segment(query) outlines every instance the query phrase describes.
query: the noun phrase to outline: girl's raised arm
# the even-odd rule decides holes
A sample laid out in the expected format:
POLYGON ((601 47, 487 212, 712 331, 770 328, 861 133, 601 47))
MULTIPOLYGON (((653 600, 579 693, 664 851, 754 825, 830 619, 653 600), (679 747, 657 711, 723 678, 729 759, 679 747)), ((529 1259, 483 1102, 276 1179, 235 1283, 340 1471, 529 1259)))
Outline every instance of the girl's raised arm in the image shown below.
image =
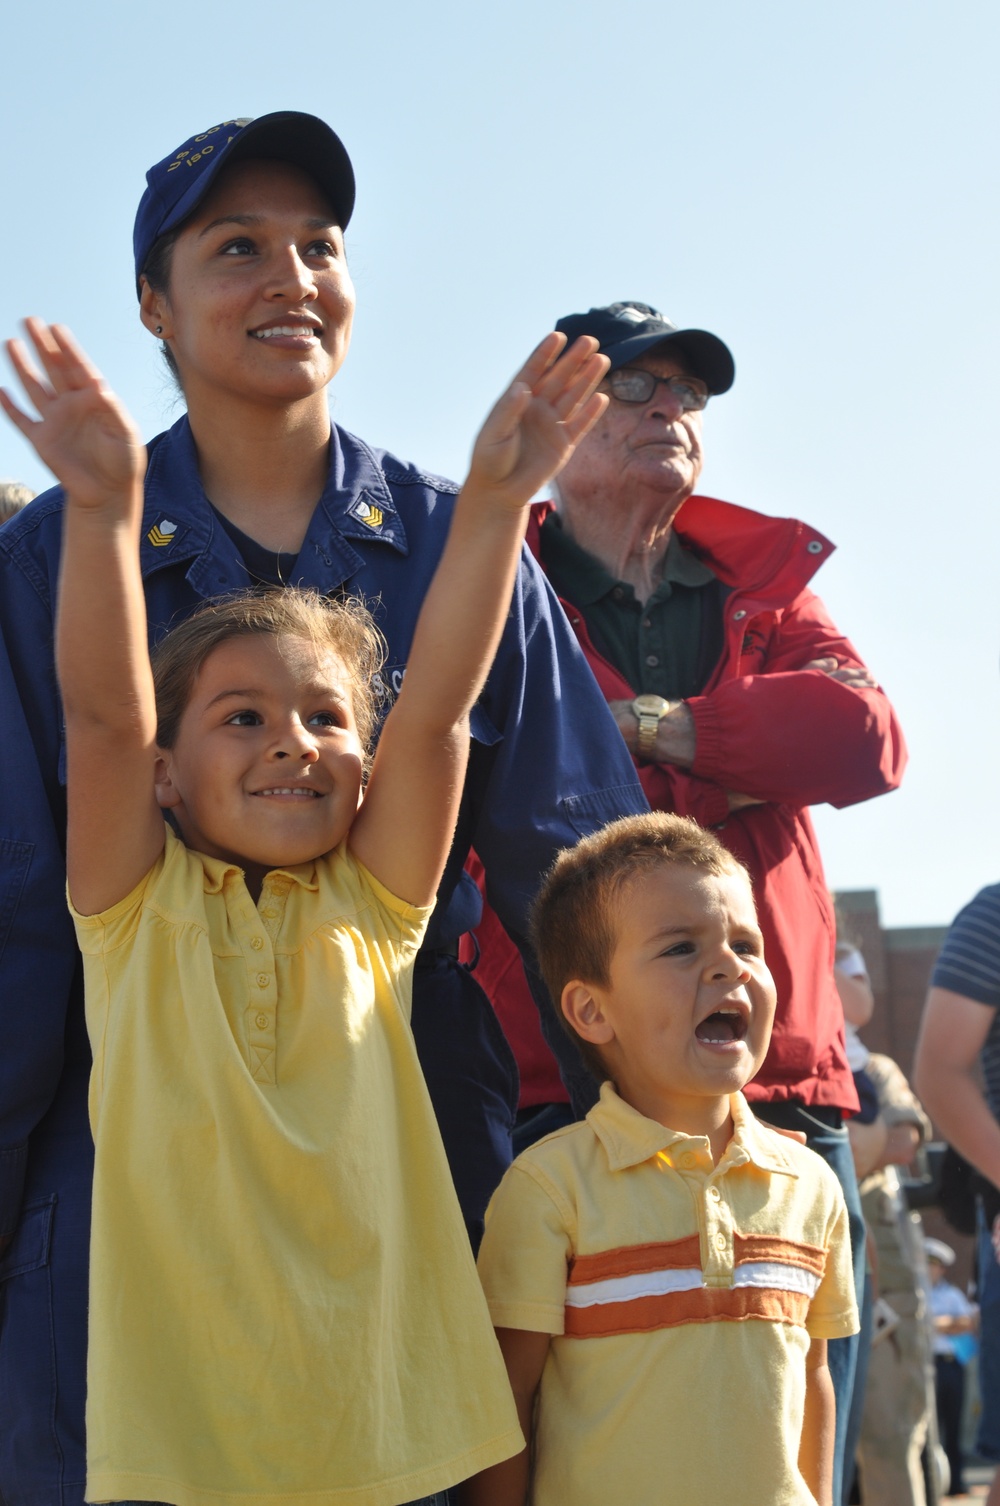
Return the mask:
POLYGON ((565 336, 553 332, 543 340, 489 415, 476 441, 467 480, 457 500, 446 545, 420 613, 402 687, 380 737, 365 800, 351 830, 350 845, 358 857, 396 896, 415 904, 429 903, 437 890, 453 835, 468 756, 468 715, 483 686, 498 645, 511 598, 531 497, 560 469, 609 401, 595 390, 610 365, 591 337, 583 337, 564 353, 565 336))
POLYGON ((68 870, 71 899, 81 914, 99 913, 129 893, 153 864, 164 841, 163 820, 154 795, 156 712, 147 645, 145 605, 139 564, 145 449, 129 416, 64 327, 28 320, 25 326, 42 371, 35 365, 21 341, 8 341, 7 352, 38 417, 34 420, 0 389, 0 405, 58 479, 66 495, 56 631, 56 659, 66 723, 68 780, 68 870))

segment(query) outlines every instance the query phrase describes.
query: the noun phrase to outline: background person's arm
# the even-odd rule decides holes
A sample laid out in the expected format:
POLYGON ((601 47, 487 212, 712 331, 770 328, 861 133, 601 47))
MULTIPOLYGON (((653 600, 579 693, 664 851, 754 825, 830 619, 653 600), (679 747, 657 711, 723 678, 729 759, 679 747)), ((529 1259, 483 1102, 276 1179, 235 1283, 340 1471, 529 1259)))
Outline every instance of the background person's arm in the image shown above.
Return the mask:
POLYGON ((926 1000, 915 1059, 914 1084, 924 1106, 945 1139, 989 1181, 1000 1189, 1000 1127, 982 1092, 977 1073, 977 1060, 996 1016, 994 1007, 934 985, 926 1000))
POLYGON ((884 793, 899 784, 907 759, 902 734, 886 695, 876 685, 851 643, 837 630, 818 597, 804 590, 781 615, 772 632, 762 672, 731 679, 703 695, 685 701, 693 723, 694 746, 690 772, 754 800, 804 806, 827 803, 839 808, 884 793))

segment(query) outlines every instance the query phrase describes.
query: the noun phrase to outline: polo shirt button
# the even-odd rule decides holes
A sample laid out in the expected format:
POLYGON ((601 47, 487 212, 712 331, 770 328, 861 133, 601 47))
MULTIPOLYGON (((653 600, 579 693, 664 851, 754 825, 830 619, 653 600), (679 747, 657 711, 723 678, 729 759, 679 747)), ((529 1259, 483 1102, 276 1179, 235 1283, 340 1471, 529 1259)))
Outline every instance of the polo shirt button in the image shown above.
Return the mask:
POLYGON ((265 919, 272 919, 276 918, 278 911, 272 906, 271 906, 264 909, 261 913, 265 919))
POLYGON ((715 1244, 717 1249, 721 1251, 725 1250, 727 1247, 727 1239, 724 1233, 718 1233, 715 1237, 715 1244))
POLYGON ((251 940, 250 945, 256 951, 263 949, 264 942, 262 937, 255 935, 251 940))
POLYGON ((258 1013, 255 1022, 258 1028, 262 1030, 266 1028, 269 1022, 269 1017, 263 1013, 258 1013))
POLYGON ((262 972, 257 975, 258 984, 262 989, 268 987, 270 983, 270 975, 262 972))
POLYGON ((719 1201, 721 1197, 718 1187, 713 1186, 708 1189, 708 1196, 715 1201, 719 1201))
POLYGON ((660 663, 658 656, 650 654, 646 656, 645 662, 648 667, 656 667, 660 663))
POLYGON ((746 609, 739 609, 733 613, 733 621, 742 621, 747 615, 746 609))
POLYGON ((696 1158, 694 1154, 687 1152, 681 1156, 680 1161, 681 1167, 690 1168, 694 1166, 696 1162, 696 1158))

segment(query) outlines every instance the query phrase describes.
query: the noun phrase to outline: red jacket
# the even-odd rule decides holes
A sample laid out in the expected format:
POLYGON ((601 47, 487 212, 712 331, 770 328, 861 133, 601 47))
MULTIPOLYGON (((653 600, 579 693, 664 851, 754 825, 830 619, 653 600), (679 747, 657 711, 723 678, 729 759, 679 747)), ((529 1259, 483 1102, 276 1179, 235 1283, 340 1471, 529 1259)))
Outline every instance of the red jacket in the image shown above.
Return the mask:
MULTIPOLYGON (((777 986, 778 1006, 771 1046, 761 1071, 745 1092, 751 1100, 790 1098, 856 1112, 857 1099, 844 1052, 842 1012, 833 979, 835 921, 808 807, 823 802, 842 808, 896 788, 906 763, 905 743, 890 704, 881 689, 858 690, 802 665, 832 655, 843 665, 863 665, 851 643, 837 630, 808 583, 833 546, 820 534, 797 520, 772 518, 710 498, 694 496, 682 506, 674 525, 680 541, 706 562, 731 591, 724 604, 726 642, 704 693, 688 700, 696 731, 696 758, 690 770, 639 762, 639 777, 651 806, 687 815, 716 830, 721 840, 747 866, 753 881, 767 960, 777 986), (726 790, 754 796, 766 803, 729 814, 726 790)), ((608 700, 632 698, 634 690, 592 645, 579 610, 562 602, 602 691, 608 700)), ((553 504, 535 505, 527 539, 537 558, 540 527, 553 504)), ((490 973, 502 971, 495 958, 490 973)))

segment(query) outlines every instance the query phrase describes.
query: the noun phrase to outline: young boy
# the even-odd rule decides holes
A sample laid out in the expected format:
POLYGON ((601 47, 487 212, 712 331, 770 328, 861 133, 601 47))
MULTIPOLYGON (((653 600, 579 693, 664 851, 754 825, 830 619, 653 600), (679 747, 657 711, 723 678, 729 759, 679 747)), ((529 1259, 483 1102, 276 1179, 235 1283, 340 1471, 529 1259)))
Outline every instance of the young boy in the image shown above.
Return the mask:
POLYGON ((44 378, 17 341, 8 347, 38 420, 0 393, 0 405, 64 484, 65 516, 56 649, 68 739, 68 887, 85 962, 87 1020, 94 1056, 89 1099, 96 1146, 88 1353, 88 1501, 191 1506, 424 1506, 457 1480, 516 1451, 521 1437, 409 1028, 411 972, 454 831, 468 750, 468 715, 485 679, 509 603, 528 502, 604 408, 596 343, 547 336, 485 422, 416 631, 405 678, 368 771, 379 639, 364 607, 291 590, 211 602, 168 634, 150 665, 139 555, 145 453, 128 416, 63 328, 27 325, 44 378))
POLYGON ((530 1448, 468 1484, 469 1506, 665 1506, 784 1506, 831 1501, 834 1404, 825 1341, 857 1331, 846 1212, 837 1181, 817 1155, 755 1120, 739 1091, 761 1067, 776 1007, 747 873, 711 834, 675 815, 653 814, 615 822, 560 856, 543 886, 534 913, 534 938, 545 979, 582 1051, 604 1079, 600 1101, 584 1122, 559 1131, 524 1153, 508 1172, 489 1209, 480 1272, 530 1448))

